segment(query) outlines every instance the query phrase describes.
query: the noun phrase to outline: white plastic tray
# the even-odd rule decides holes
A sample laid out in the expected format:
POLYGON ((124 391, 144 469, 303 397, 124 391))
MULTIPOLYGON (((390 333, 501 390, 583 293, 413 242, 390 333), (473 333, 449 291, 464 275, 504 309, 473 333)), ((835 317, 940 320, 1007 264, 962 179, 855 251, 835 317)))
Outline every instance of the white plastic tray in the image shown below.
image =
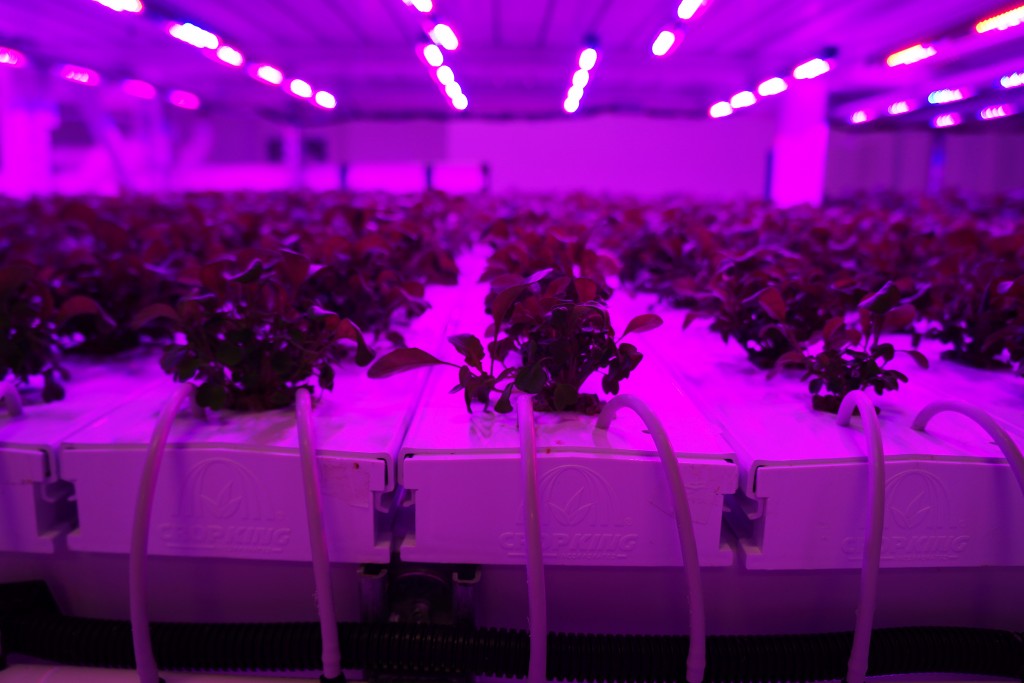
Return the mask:
POLYGON ((54 538, 73 527, 75 520, 75 506, 67 499, 71 488, 59 481, 57 454, 63 440, 104 414, 113 410, 161 380, 162 373, 152 354, 137 353, 98 365, 76 359, 66 361, 65 366, 72 375, 65 384, 66 396, 60 401, 45 404, 39 396, 39 388, 32 384, 25 393, 24 413, 16 418, 0 410, 0 550, 22 552, 53 552, 54 538))
MULTIPOLYGON (((149 548, 154 555, 306 561, 310 554, 294 409, 252 414, 212 412, 201 420, 183 411, 173 424, 154 502, 149 548)), ((333 562, 388 562, 390 492, 395 486, 394 461, 421 393, 425 372, 410 373, 387 383, 366 378, 366 369, 348 365, 336 368, 335 391, 322 394, 315 404, 313 414, 330 555, 333 562)), ((127 553, 129 545, 131 521, 147 445, 159 414, 171 392, 169 388, 151 393, 97 422, 67 442, 61 456, 61 476, 75 484, 80 527, 68 536, 68 548, 79 551, 127 553)), ((405 337, 410 344, 436 345, 447 324, 448 308, 440 304, 417 321, 405 337)))
MULTIPOLYGON (((458 375, 452 367, 435 367, 399 459, 399 482, 406 490, 405 504, 413 507, 415 530, 401 541, 401 558, 411 561, 490 564, 522 564, 525 560, 519 445, 515 416, 483 412, 479 405, 469 415, 461 395, 448 394, 458 375)), ((594 430, 595 418, 568 414, 537 414, 541 510, 545 563, 556 565, 605 566, 680 566, 682 562, 668 486, 651 438, 638 418, 624 411, 607 432, 594 430)), ((687 487, 702 564, 720 566, 733 563, 733 552, 722 540, 722 507, 724 496, 736 490, 737 473, 731 449, 667 376, 665 369, 645 359, 623 386, 623 391, 643 397, 666 424, 687 487)), ((487 324, 475 312, 466 312, 460 331, 481 332, 487 324)), ((444 357, 458 357, 451 350, 444 357)))
MULTIPOLYGON (((806 385, 793 375, 771 378, 751 364, 736 343, 727 346, 700 321, 682 332, 682 313, 668 313, 666 326, 649 337, 685 388, 735 448, 740 471, 740 489, 730 521, 740 536, 746 567, 754 569, 815 569, 860 567, 863 550, 867 477, 863 435, 856 417, 850 427, 839 427, 834 416, 812 410, 806 385)), ((911 420, 922 406, 943 397, 914 382, 875 400, 880 409, 886 460, 886 508, 882 560, 884 567, 1024 566, 1024 501, 1003 456, 982 431, 952 417, 933 420, 925 434, 910 429, 911 420)))

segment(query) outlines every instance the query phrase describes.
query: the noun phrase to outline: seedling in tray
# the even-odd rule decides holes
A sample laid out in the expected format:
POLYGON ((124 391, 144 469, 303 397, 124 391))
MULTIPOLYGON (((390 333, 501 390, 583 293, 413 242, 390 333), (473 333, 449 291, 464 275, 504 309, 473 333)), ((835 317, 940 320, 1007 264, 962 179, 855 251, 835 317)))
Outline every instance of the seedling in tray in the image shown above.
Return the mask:
POLYGON ((468 410, 475 401, 488 409, 494 394, 499 395, 493 407, 499 413, 512 412, 511 395, 514 389, 534 395, 535 408, 542 411, 569 411, 593 415, 600 410, 601 401, 595 393, 581 393, 582 384, 595 372, 603 371, 602 388, 608 394, 617 394, 621 384, 644 358, 634 345, 620 342, 627 334, 655 329, 663 321, 655 314, 638 315, 627 326, 622 336, 616 339, 607 310, 598 300, 600 286, 591 279, 560 276, 551 279, 552 271, 544 270, 494 292, 491 306, 492 322, 487 346, 473 334, 459 334, 448 339, 463 358, 462 364, 445 361, 419 349, 398 349, 380 358, 369 370, 370 377, 380 378, 417 367, 442 364, 459 368, 459 382, 451 392, 463 392, 468 410), (485 371, 484 360, 490 358, 485 371))

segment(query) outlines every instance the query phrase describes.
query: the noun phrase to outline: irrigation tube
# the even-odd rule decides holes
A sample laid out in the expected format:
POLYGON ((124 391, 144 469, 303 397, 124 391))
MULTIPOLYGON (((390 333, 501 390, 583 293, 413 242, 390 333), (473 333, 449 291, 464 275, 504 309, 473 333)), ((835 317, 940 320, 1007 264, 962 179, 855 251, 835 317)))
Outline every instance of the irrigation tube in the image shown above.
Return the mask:
POLYGON ((160 415, 149 445, 136 501, 129 556, 129 605, 132 639, 138 676, 141 683, 158 683, 160 679, 151 641, 146 602, 145 558, 147 551, 149 530, 154 496, 161 463, 165 453, 166 445, 173 422, 185 400, 191 397, 194 390, 193 384, 186 383, 176 388, 160 415))
POLYGON ((885 496, 884 454, 880 426, 874 404, 863 391, 853 391, 845 396, 838 411, 837 420, 840 425, 849 426, 854 409, 859 410, 867 441, 868 459, 868 503, 867 534, 864 551, 854 634, 845 683, 863 683, 867 673, 874 613, 876 605, 883 533, 885 496))
POLYGON ((23 412, 23 408, 20 395, 14 383, 9 380, 5 380, 0 383, 0 398, 5 406, 7 411, 11 417, 20 417, 23 412))
POLYGON ((620 408, 629 408, 639 415, 654 440, 668 479, 675 510, 677 529, 683 556, 688 589, 690 630, 686 679, 688 683, 699 683, 703 680, 706 666, 706 644, 704 607, 698 554, 687 495, 679 470, 679 465, 662 422, 645 403, 633 396, 623 395, 613 398, 607 403, 598 417, 596 428, 607 430, 620 408))
POLYGON ((308 389, 303 388, 296 391, 296 408, 299 448, 314 576, 318 614, 321 632, 321 655, 324 678, 330 681, 342 681, 341 656, 332 589, 330 581, 330 563, 322 509, 322 498, 318 471, 315 460, 315 448, 311 412, 311 398, 308 389))
POLYGON ((998 446, 1011 467, 1023 495, 1024 493, 1024 459, 1018 446, 998 422, 988 413, 974 406, 959 402, 947 401, 938 401, 930 404, 920 411, 913 421, 912 426, 915 430, 925 431, 927 425, 931 419, 940 413, 947 412, 959 413, 972 419, 984 429, 998 446))
POLYGON ((529 632, 530 645, 528 677, 528 683, 544 683, 547 678, 547 639, 546 588, 544 572, 539 511, 535 421, 531 395, 526 394, 519 397, 517 404, 518 425, 520 434, 521 470, 524 489, 524 515, 527 549, 527 580, 529 632))

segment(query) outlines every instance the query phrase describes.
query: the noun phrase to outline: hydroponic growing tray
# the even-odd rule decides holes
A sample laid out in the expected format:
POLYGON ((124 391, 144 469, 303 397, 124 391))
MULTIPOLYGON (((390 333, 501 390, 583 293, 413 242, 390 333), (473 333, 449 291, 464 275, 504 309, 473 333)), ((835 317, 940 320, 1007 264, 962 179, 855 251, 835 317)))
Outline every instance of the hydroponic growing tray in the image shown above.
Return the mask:
POLYGON ((25 402, 21 416, 13 416, 0 409, 0 550, 24 552, 53 552, 55 538, 75 525, 75 507, 69 496, 72 490, 60 478, 58 452, 66 438, 164 379, 151 353, 132 353, 127 356, 105 362, 101 365, 79 360, 64 362, 71 378, 65 383, 66 397, 61 401, 43 403, 34 384, 22 392, 25 402))
MULTIPOLYGON (((806 386, 789 375, 770 378, 749 363, 737 345, 725 345, 699 321, 684 332, 672 314, 663 329, 651 333, 651 344, 668 359, 674 375, 708 415, 720 423, 725 438, 735 447, 740 473, 740 494, 730 520, 739 535, 745 566, 752 569, 829 569, 861 567, 863 554, 867 495, 866 451, 858 417, 849 428, 839 426, 834 415, 812 410, 806 386)), ((873 399, 879 407, 886 462, 886 505, 881 566, 887 567, 1023 566, 1024 558, 1024 499, 1002 454, 980 429, 963 429, 957 418, 936 418, 924 433, 910 429, 914 415, 931 401, 970 398, 938 394, 916 385, 873 399)))
MULTIPOLYGON (((410 561, 488 564, 523 564, 525 557, 519 435, 514 414, 504 415, 484 411, 478 404, 470 414, 460 396, 448 394, 456 373, 443 365, 432 370, 422 403, 403 446, 398 463, 399 484, 405 489, 403 504, 412 508, 416 528, 401 540, 401 558, 410 561)), ((566 413, 536 413, 541 516, 545 564, 597 566, 680 566, 682 561, 667 480, 651 439, 639 419, 624 411, 607 432, 595 429, 596 418, 566 413)), ((645 359, 621 388, 644 399, 665 423, 687 488, 702 565, 724 566, 733 563, 733 551, 722 539, 723 496, 736 491, 737 473, 731 449, 668 377, 666 369, 645 359)), ((487 322, 470 315, 471 324, 459 323, 459 332, 480 331, 487 322)))
MULTIPOLYGON (((310 551, 294 409, 253 413, 211 412, 200 418, 184 408, 172 427, 154 501, 148 552, 157 555, 293 561, 309 560, 310 551)), ((365 369, 349 364, 337 367, 334 392, 324 392, 316 399, 312 416, 330 557, 333 562, 386 563, 390 555, 390 493, 395 487, 394 462, 422 391, 423 376, 409 375, 390 385, 367 378, 365 369)), ((67 537, 70 550, 121 553, 128 552, 132 517, 147 446, 159 414, 171 392, 169 387, 149 394, 94 423, 66 443, 61 458, 62 477, 75 485, 80 527, 67 537)), ((448 315, 447 305, 442 303, 417 320, 406 336, 409 342, 433 348, 444 333, 448 315)))

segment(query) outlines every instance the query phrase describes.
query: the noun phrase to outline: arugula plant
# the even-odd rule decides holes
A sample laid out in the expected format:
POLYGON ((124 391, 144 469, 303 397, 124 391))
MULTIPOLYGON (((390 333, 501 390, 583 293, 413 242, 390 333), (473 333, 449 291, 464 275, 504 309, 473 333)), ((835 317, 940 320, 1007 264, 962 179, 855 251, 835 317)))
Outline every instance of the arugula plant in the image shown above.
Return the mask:
POLYGON ((312 305, 303 305, 297 294, 313 270, 308 258, 293 252, 271 252, 244 250, 203 265, 199 274, 200 286, 194 295, 182 298, 175 307, 157 303, 138 312, 134 322, 137 327, 159 319, 176 332, 176 341, 164 351, 160 366, 178 381, 198 381, 197 398, 200 405, 211 408, 254 411, 286 407, 293 403, 296 389, 316 384, 327 391, 334 387, 334 362, 342 349, 353 351, 356 364, 367 366, 374 356, 357 325, 334 312, 312 305))
POLYGON ((492 319, 486 348, 480 338, 471 334, 455 335, 448 340, 462 357, 461 364, 441 360, 420 349, 397 349, 381 357, 370 367, 369 377, 380 378, 421 366, 441 364, 458 367, 460 380, 451 392, 463 392, 468 411, 478 402, 487 410, 493 401, 496 413, 512 412, 511 396, 514 389, 533 395, 535 408, 541 411, 569 411, 594 415, 601 409, 601 401, 596 394, 580 392, 584 383, 594 372, 603 372, 602 391, 617 394, 621 384, 640 363, 643 356, 634 345, 620 341, 625 335, 652 330, 661 324, 661 318, 653 313, 637 316, 626 327, 622 336, 616 339, 608 313, 599 299, 599 284, 590 279, 560 276, 550 280, 551 271, 543 270, 514 284, 508 284, 495 292, 491 308, 492 319))
POLYGON ((60 337, 70 324, 82 319, 106 320, 109 326, 109 318, 95 301, 83 296, 70 297, 58 306, 47 274, 32 264, 22 261, 12 261, 0 266, 0 339, 5 340, 0 346, 0 381, 11 374, 20 384, 28 383, 33 376, 43 376, 42 399, 47 402, 64 399, 65 390, 61 383, 69 378, 69 372, 61 365, 60 337))
POLYGON ((777 361, 775 368, 800 366, 805 369, 804 381, 810 379, 808 387, 812 395, 812 405, 816 410, 837 413, 845 395, 856 390, 873 390, 879 395, 886 391, 897 391, 900 383, 909 381, 905 374, 885 366, 900 352, 908 354, 922 368, 928 368, 927 357, 915 350, 897 350, 892 343, 880 341, 883 333, 904 331, 913 323, 916 313, 914 306, 905 300, 899 288, 891 282, 860 303, 858 310, 860 329, 854 329, 847 325, 843 317, 831 318, 822 329, 823 349, 817 353, 807 354, 799 348, 782 355, 777 361))

